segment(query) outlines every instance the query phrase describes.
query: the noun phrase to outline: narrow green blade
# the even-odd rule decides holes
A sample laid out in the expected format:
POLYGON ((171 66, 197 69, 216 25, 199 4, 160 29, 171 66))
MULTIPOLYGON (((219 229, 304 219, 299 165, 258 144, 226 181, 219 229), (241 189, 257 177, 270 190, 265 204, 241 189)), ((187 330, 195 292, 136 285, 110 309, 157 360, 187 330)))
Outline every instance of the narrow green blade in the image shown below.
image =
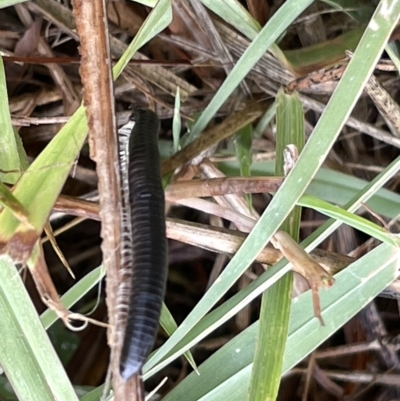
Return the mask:
MULTIPOLYGON (((288 332, 292 289, 293 273, 289 272, 263 294, 261 306, 258 337, 256 345, 256 349, 249 389, 248 401, 276 400, 280 384, 283 359, 288 332)), ((284 175, 284 152, 287 145, 294 145, 299 154, 303 148, 305 139, 304 128, 304 117, 302 105, 297 92, 287 95, 282 88, 277 95, 276 102, 277 106, 276 113, 277 130, 276 143, 276 161, 275 174, 279 176, 284 175)), ((301 207, 295 206, 282 225, 280 229, 289 233, 298 242, 301 217, 301 207)))

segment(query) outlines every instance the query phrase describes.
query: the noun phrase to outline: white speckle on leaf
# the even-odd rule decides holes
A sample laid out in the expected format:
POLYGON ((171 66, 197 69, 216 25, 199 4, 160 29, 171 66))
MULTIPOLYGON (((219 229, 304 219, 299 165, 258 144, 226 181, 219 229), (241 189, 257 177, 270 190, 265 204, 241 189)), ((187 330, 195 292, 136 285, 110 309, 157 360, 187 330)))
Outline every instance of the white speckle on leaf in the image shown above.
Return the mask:
POLYGON ((383 0, 381 3, 380 9, 379 12, 382 17, 387 18, 393 13, 393 7, 395 6, 396 2, 392 1, 394 2, 389 3, 389 1, 387 0, 383 0), (389 5, 390 3, 392 5, 389 5))
POLYGON ((369 28, 374 31, 378 31, 379 27, 378 22, 377 24, 376 20, 371 20, 370 25, 369 23, 369 28))
POLYGON ((235 351, 236 353, 240 353, 241 351, 241 349, 240 348, 236 348, 235 351))

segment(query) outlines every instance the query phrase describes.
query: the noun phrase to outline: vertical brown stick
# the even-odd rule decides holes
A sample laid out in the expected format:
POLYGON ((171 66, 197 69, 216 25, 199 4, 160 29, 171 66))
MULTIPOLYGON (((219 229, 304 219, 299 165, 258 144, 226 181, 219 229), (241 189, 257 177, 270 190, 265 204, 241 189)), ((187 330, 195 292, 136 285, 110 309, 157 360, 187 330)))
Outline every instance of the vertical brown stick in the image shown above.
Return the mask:
MULTIPOLYGON (((118 150, 114 109, 113 87, 109 46, 107 21, 104 0, 74 0, 74 11, 77 29, 81 41, 80 51, 82 58, 80 73, 84 89, 84 102, 89 125, 89 139, 91 158, 95 161, 98 178, 98 186, 100 197, 100 209, 103 261, 107 270, 107 301, 110 326, 115 328, 116 295, 119 282, 120 252, 118 252, 121 232, 120 215, 120 178, 119 173, 115 168, 118 161, 118 150)), ((120 401, 128 400, 137 400, 136 393, 138 380, 134 379, 124 383, 119 375, 118 362, 120 351, 120 341, 113 337, 114 330, 109 333, 109 342, 112 349, 110 364, 113 376, 113 386, 116 399, 120 401)))

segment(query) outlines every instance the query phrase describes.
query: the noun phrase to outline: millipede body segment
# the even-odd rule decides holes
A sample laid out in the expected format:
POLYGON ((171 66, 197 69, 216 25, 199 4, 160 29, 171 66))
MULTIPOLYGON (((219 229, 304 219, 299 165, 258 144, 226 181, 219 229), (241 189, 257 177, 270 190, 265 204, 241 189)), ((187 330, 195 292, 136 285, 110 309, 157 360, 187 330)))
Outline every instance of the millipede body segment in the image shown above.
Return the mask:
POLYGON ((119 309, 126 318, 126 323, 120 362, 120 373, 123 379, 127 380, 134 375, 141 372, 142 367, 153 347, 158 327, 158 323, 165 290, 167 271, 167 248, 165 222, 165 204, 163 187, 161 183, 158 144, 159 121, 155 113, 146 109, 136 109, 131 117, 135 123, 125 148, 121 152, 123 200, 122 266, 122 276, 128 281, 121 285, 119 296, 119 309))

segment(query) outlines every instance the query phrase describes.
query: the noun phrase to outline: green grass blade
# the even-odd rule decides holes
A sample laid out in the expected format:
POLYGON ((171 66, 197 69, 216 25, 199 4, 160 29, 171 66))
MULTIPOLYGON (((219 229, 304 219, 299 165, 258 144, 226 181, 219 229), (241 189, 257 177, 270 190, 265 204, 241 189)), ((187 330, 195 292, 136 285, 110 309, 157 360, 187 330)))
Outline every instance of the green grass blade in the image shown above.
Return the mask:
POLYGON ((201 0, 204 5, 227 22, 234 27, 240 32, 249 38, 254 39, 257 34, 261 29, 261 26, 237 0, 222 0, 218 1, 212 0, 201 0))
POLYGON ((250 177, 250 171, 252 160, 252 125, 247 125, 238 131, 235 135, 234 143, 236 156, 239 163, 240 169, 240 176, 246 177, 250 177))
MULTIPOLYGON (((61 303, 68 309, 81 299, 104 278, 105 274, 105 269, 102 265, 93 270, 80 280, 61 297, 61 303)), ((53 310, 48 309, 41 314, 40 318, 42 322, 43 326, 46 330, 53 324, 57 321, 59 317, 56 314, 53 310)))
MULTIPOLYGON (((297 92, 290 94, 286 94, 282 88, 278 93, 276 99, 277 108, 276 109, 276 122, 277 126, 276 145, 276 152, 275 175, 284 177, 285 173, 284 167, 285 161, 284 153, 286 146, 293 145, 296 147, 298 154, 301 154, 304 146, 305 140, 304 115, 301 101, 297 92)), ((300 227, 301 213, 301 208, 294 208, 289 218, 285 221, 285 225, 282 229, 286 231, 297 241, 300 227)))
POLYGON ((130 1, 145 5, 146 6, 151 7, 155 7, 156 3, 157 5, 158 0, 130 0, 130 1))
MULTIPOLYGON (((368 183, 364 180, 344 173, 326 168, 321 168, 311 182, 306 191, 307 194, 326 201, 343 206, 355 196, 357 196, 359 191, 364 189, 368 183)), ((380 188, 366 204, 377 213, 388 218, 392 219, 396 217, 400 214, 400 195, 384 188, 380 188)), ((266 161, 264 162, 253 162, 252 167, 252 176, 272 175, 274 172, 275 161, 266 161)), ((225 162, 219 164, 219 168, 228 176, 234 176, 239 174, 239 165, 235 162, 225 162)))
POLYGON ((36 311, 21 279, 11 259, 6 256, 0 256, 0 313, 2 317, 0 351, 0 363, 19 398, 23 400, 36 400, 40 401, 49 400, 77 400, 76 395, 64 370, 41 324, 36 311))
POLYGON ((28 0, 0 0, 0 9, 7 7, 13 6, 13 5, 25 2, 28 0))
POLYGON ((352 18, 359 22, 364 23, 368 21, 372 14, 374 9, 367 1, 365 4, 356 0, 321 0, 325 3, 329 5, 334 9, 341 10, 352 18))
MULTIPOLYGON (((252 174, 250 172, 252 161, 252 140, 253 136, 252 131, 252 127, 250 124, 237 131, 234 137, 234 144, 236 156, 240 167, 240 176, 244 177, 248 177, 252 174)), ((252 200, 251 194, 246 194, 245 197, 249 207, 252 211, 252 200)))
POLYGON ((390 58, 392 62, 393 62, 397 69, 397 72, 400 72, 400 61, 395 43, 391 42, 393 43, 389 43, 386 47, 385 50, 390 58))
POLYGON ((259 325, 259 329, 257 334, 256 349, 249 386, 248 401, 275 400, 277 395, 281 379, 281 372, 285 347, 287 339, 291 301, 291 296, 293 275, 290 271, 280 280, 269 288, 263 295, 261 305, 259 325))
POLYGON ((171 0, 159 0, 142 25, 127 49, 113 69, 113 74, 114 80, 117 79, 137 50, 168 26, 172 20, 172 11, 171 0))
MULTIPOLYGON (((34 161, 18 182, 13 193, 18 200, 29 211, 29 221, 36 230, 37 233, 40 234, 51 210, 72 166, 78 155, 87 133, 87 126, 85 121, 83 108, 80 108, 56 136, 34 161)), ((19 221, 15 217, 10 211, 4 210, 0 215, 0 225, 3 236, 8 236, 13 234, 19 225, 19 221)))
MULTIPOLYGON (((311 195, 335 204, 344 205, 356 195, 358 191, 365 187, 366 181, 343 173, 328 169, 321 169, 316 176, 316 180, 311 184, 307 190, 307 194, 311 195)), ((382 187, 366 204, 377 213, 391 219, 395 218, 400 212, 400 195, 382 187)))
POLYGON ((388 233, 385 229, 370 221, 360 216, 354 214, 335 205, 330 204, 317 198, 306 195, 303 195, 301 199, 296 203, 302 206, 311 208, 336 220, 338 220, 375 238, 383 242, 385 242, 395 246, 400 246, 400 241, 390 233, 388 233))
POLYGON ((104 385, 103 385, 96 388, 84 395, 81 399, 81 401, 97 401, 102 400, 100 401, 106 401, 110 400, 110 398, 106 398, 105 400, 102 398, 104 390, 104 385))
POLYGON ((179 88, 178 86, 175 98, 174 108, 173 121, 172 127, 173 145, 173 149, 174 153, 175 153, 180 150, 180 146, 179 142, 180 142, 181 127, 180 104, 180 93, 179 88))
MULTIPOLYGON (((258 336, 255 355, 250 382, 248 401, 275 400, 279 389, 284 352, 288 332, 293 278, 293 274, 289 272, 267 290, 262 297, 258 336)), ((284 152, 287 145, 295 145, 299 154, 304 147, 305 137, 303 108, 298 93, 286 94, 282 88, 278 93, 276 99, 276 121, 277 125, 276 144, 276 152, 277 156, 275 174, 282 177, 285 173, 284 168, 285 159, 284 152)), ((288 233, 298 242, 301 217, 301 207, 295 206, 280 228, 288 233)))
MULTIPOLYGON (((176 331, 177 327, 177 325, 171 313, 164 303, 163 303, 162 307, 160 320, 160 324, 166 333, 170 336, 176 331)), ((197 366, 193 357, 191 353, 187 351, 184 355, 187 360, 194 370, 197 371, 197 366)))
MULTIPOLYGON (((0 105, 1 103, 0 112, 0 180, 5 183, 13 184, 17 181, 21 174, 21 168, 19 160, 18 146, 16 140, 11 120, 8 104, 9 105, 6 84, 4 66, 2 58, 0 56, 0 105)), ((0 9, 2 6, 0 3, 0 9)))
POLYGON ((312 0, 287 0, 272 17, 255 38, 235 65, 231 72, 219 89, 198 120, 193 128, 194 136, 203 131, 215 114, 253 67, 263 55, 300 13, 314 1, 312 0))
POLYGON ((364 31, 365 26, 359 26, 353 30, 345 33, 334 39, 312 45, 302 48, 293 50, 289 50, 277 53, 281 62, 285 64, 288 68, 299 76, 303 76, 312 71, 320 69, 325 65, 328 65, 336 62, 345 57, 345 50, 353 51, 356 47, 364 31))
MULTIPOLYGON (((391 163, 376 177, 357 194, 354 195, 346 204, 344 208, 350 212, 356 212, 363 202, 369 203, 367 202, 386 183, 400 171, 400 157, 399 157, 391 163)), ((311 234, 302 244, 308 252, 313 249, 331 234, 334 230, 340 226, 341 222, 334 219, 330 219, 311 234)))
POLYGON ((21 204, 13 195, 11 191, 0 181, 0 203, 5 207, 10 209, 17 218, 21 221, 27 221, 28 215, 27 211, 21 204))
POLYGON ((181 137, 180 144, 180 148, 184 147, 196 139, 199 135, 200 134, 193 135, 193 133, 192 129, 201 114, 197 112, 192 115, 192 117, 194 121, 188 121, 187 124, 188 131, 181 137))
MULTIPOLYGON (((286 175, 284 166, 285 162, 284 153, 288 145, 294 145, 297 150, 297 156, 301 153, 304 147, 305 139, 304 116, 303 107, 297 92, 286 94, 284 90, 280 89, 276 97, 276 152, 275 175, 282 177, 286 175)), ((301 207, 294 207, 293 209, 280 228, 288 233, 298 243, 301 218, 301 207)))

